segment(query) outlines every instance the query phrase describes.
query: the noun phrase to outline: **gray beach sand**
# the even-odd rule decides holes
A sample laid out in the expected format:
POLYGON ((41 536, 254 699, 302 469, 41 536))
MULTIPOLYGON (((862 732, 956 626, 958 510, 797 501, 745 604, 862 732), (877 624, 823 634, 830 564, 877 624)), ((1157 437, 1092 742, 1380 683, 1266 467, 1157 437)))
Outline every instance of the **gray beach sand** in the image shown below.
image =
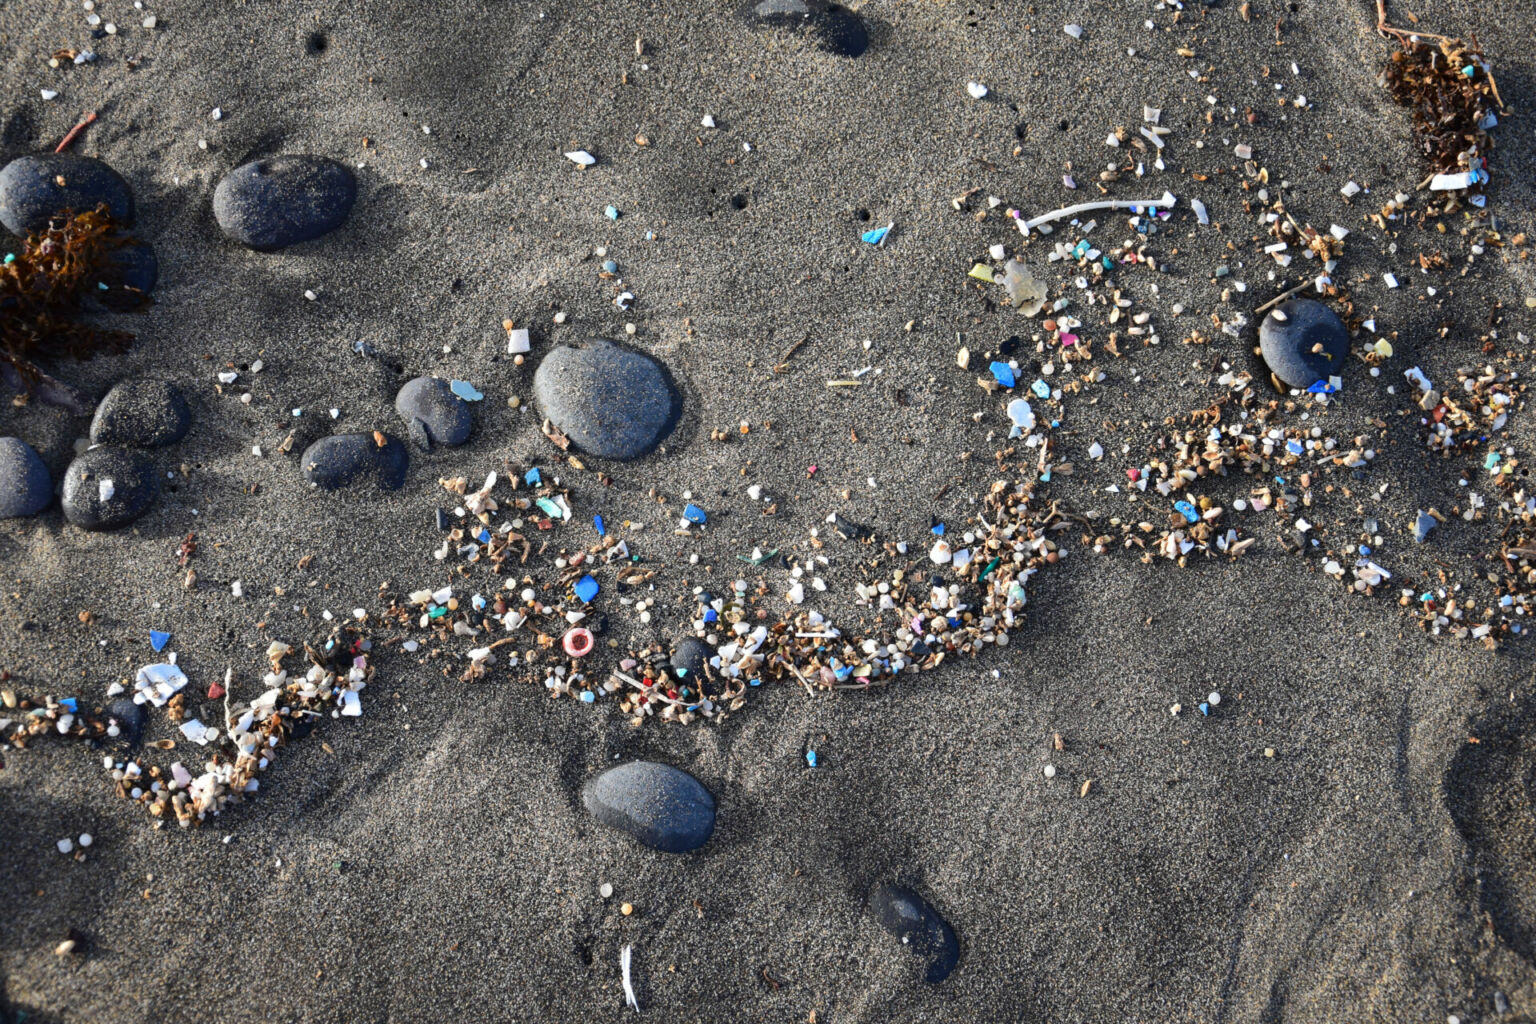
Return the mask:
MULTIPOLYGON (((666 362, 684 394, 683 423, 654 455, 561 473, 585 522, 646 523, 628 542, 659 572, 651 623, 607 595, 608 639, 669 642, 688 631, 694 586, 720 592, 739 576, 786 591, 787 571, 738 561, 755 546, 828 559, 814 604, 853 628, 864 547, 806 540, 831 512, 925 552, 933 516, 960 529, 991 481, 1008 418, 954 358, 1039 329, 964 276, 993 244, 1021 242, 1005 216, 1096 198, 1107 133, 1162 108, 1168 170, 1104 186, 1118 199, 1176 193, 1181 209, 1152 242, 1169 273, 1124 274, 1124 287, 1161 327, 1162 344, 1095 356, 1105 381, 1067 401, 1057 443, 1076 466, 1049 494, 1101 518, 1149 513, 1106 489, 1147 458, 1164 421, 1212 403, 1221 360, 1254 371, 1252 326, 1235 339, 1211 325, 1274 296, 1233 144, 1248 143, 1299 220, 1352 229, 1338 275, 1397 348, 1378 379, 1354 363, 1342 399, 1318 420, 1342 439, 1368 429, 1381 454, 1359 479, 1342 472, 1316 488, 1315 522, 1345 544, 1376 516, 1395 583, 1361 597, 1281 546, 1274 515, 1243 520, 1260 541, 1241 559, 1150 560, 1063 537, 1068 556, 1031 580, 1027 621, 1006 647, 868 692, 817 693, 769 684, 722 725, 630 724, 609 697, 590 707, 505 678, 461 683, 462 653, 381 653, 362 719, 329 720, 281 754, 256 795, 195 830, 164 826, 113 794, 98 751, 61 740, 0 752, 0 1012, 17 1021, 608 1021, 626 1018, 619 951, 631 945, 642 1019, 678 1021, 1477 1021, 1536 1016, 1536 907, 1532 647, 1427 636, 1397 604, 1398 591, 1485 576, 1500 545, 1496 520, 1448 519, 1422 547, 1410 535, 1416 509, 1462 507, 1481 454, 1444 458, 1425 449, 1402 370, 1418 364, 1432 380, 1496 357, 1525 366, 1536 276, 1518 245, 1466 263, 1466 239, 1414 228, 1388 240, 1362 218, 1424 177, 1406 116, 1376 81, 1388 52, 1367 0, 1187 4, 1181 19, 1151 0, 860 4, 872 45, 849 60, 788 32, 752 31, 729 3, 329 5, 97 0, 118 35, 93 41, 79 5, 4 0, 0 157, 51 149, 86 109, 101 115, 73 150, 105 158, 131 182, 162 272, 153 307, 117 321, 139 334, 130 353, 52 369, 98 395, 130 372, 174 380, 193 404, 192 434, 153 458, 174 475, 151 513, 123 532, 82 533, 58 513, 0 524, 0 663, 18 692, 95 701, 152 659, 147 631, 166 630, 197 692, 231 669, 249 700, 271 640, 312 641, 380 593, 441 586, 438 479, 556 459, 531 406, 532 369, 553 344, 615 337, 666 362), (209 204, 219 177, 251 155, 324 154, 360 167, 358 206, 338 232, 277 254, 250 253, 221 237, 209 204), (293 452, 333 430, 402 430, 394 391, 420 373, 469 379, 485 393, 468 446, 413 456, 403 491, 308 492, 293 452), (579 789, 595 771, 636 756, 686 767, 716 795, 719 826, 699 853, 657 854, 590 820, 579 789), (937 986, 862 907, 872 886, 892 879, 921 890, 960 934, 960 967, 937 986), (685 491, 712 516, 702 537, 671 534, 685 491), (504 318, 532 329, 533 356, 518 368, 505 353, 504 318), (61 46, 95 49, 95 64, 51 71, 46 57, 61 46), (87 831, 96 839, 83 862, 59 855, 54 842, 87 831), (635 306, 619 311, 602 260, 615 259, 635 306), (175 553, 189 531, 199 539, 191 590, 175 553), (1186 197, 1202 198, 1223 230, 1195 225, 1186 197), (752 483, 780 499, 773 517, 745 494, 752 483), (1451 267, 1421 274, 1415 256, 1437 249, 1451 267), (1347 205, 1338 190, 1351 179, 1373 190, 1347 205), (895 221, 879 248, 859 233, 895 221), (827 388, 868 365, 859 388, 827 388), (73 928, 81 951, 54 954, 73 928)), ((1498 130, 1490 203, 1510 236, 1533 227, 1532 7, 1516 0, 1417 4, 1426 29, 1480 38, 1510 110, 1498 130)), ((52 408, 4 404, 0 432, 29 440, 59 478, 88 422, 52 408)), ((1038 239, 1028 262, 1075 291, 1038 239)), ((1528 451, 1533 424, 1520 412, 1506 443, 1528 451)), ((1124 215, 1102 215, 1104 242, 1126 235, 1124 215)), ((1212 489, 1229 501, 1254 483, 1240 475, 1212 489)))

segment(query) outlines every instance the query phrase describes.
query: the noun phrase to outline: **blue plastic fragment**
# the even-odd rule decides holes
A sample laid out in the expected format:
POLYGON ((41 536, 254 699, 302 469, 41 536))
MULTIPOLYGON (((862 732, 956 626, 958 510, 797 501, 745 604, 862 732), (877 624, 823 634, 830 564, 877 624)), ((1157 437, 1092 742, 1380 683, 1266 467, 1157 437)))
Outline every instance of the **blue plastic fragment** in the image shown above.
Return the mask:
POLYGON ((58 703, 62 706, 66 708, 72 713, 78 712, 77 699, 70 696, 70 698, 61 698, 58 703))
POLYGON ((1031 386, 1032 391, 1041 399, 1049 399, 1051 396, 1051 389, 1047 383, 1038 378, 1031 386))
POLYGON ((596 529, 600 536, 606 536, 606 531, 603 519, 601 515, 594 515, 593 521, 596 529))
POLYGON ((1304 447, 1300 441, 1295 439, 1289 439, 1286 444, 1286 448, 1291 454, 1300 455, 1304 453, 1304 447))
POLYGON ((488 528, 482 528, 476 535, 476 539, 481 543, 486 543, 490 541, 492 535, 488 528))
POLYGON ((596 697, 594 692, 590 691, 583 691, 580 695, 580 700, 585 703, 594 704, 596 697))
POLYGON ((469 382, 455 379, 450 382, 450 390, 463 401, 479 401, 485 396, 469 382))
POLYGON ((166 646, 171 638, 171 634, 167 632, 152 630, 150 632, 150 641, 153 651, 157 653, 161 652, 166 646))
POLYGON ((1189 523, 1195 523, 1199 521, 1200 517, 1199 513, 1193 504, 1188 501, 1180 500, 1175 503, 1175 509, 1180 512, 1189 523))
POLYGON ((834 668, 834 675, 839 680, 845 680, 853 671, 853 666, 838 666, 834 668))
POLYGON ((1199 709, 1203 716, 1209 716, 1210 710, 1210 705, 1206 702, 1201 702, 1199 705, 1199 709))
POLYGON ((609 219, 615 221, 619 218, 619 211, 612 205, 605 206, 604 215, 609 219))
POLYGON ((875 228, 862 233, 861 237, 864 242, 874 245, 881 245, 893 227, 893 223, 884 226, 875 228))
POLYGON ((542 482, 541 474, 538 468, 534 467, 529 469, 525 474, 525 483, 531 486, 540 486, 542 482))
POLYGON ((999 361, 993 361, 989 368, 992 374, 999 384, 1006 388, 1012 389, 1016 383, 1014 371, 1009 364, 999 361))
POLYGON ((707 623, 712 623, 718 621, 718 614, 713 608, 705 609, 703 616, 703 620, 707 623))
POLYGON ((932 527, 932 533, 937 536, 943 536, 945 533, 945 525, 942 523, 938 523, 932 527))
POLYGON ((1320 379, 1307 388, 1308 393, 1317 394, 1331 394, 1336 390, 1325 380, 1320 379))
POLYGON ((688 521, 697 525, 702 525, 706 523, 707 519, 707 515, 703 509, 692 503, 688 503, 685 507, 684 512, 684 516, 688 521))
POLYGON ((109 290, 109 286, 104 282, 98 282, 98 289, 104 291, 109 290))
POLYGON ((806 751, 806 759, 809 766, 813 768, 818 766, 818 756, 816 751, 812 749, 806 751))
POLYGON ((590 603, 600 591, 599 583, 588 573, 576 582, 574 589, 577 597, 585 603, 590 603))

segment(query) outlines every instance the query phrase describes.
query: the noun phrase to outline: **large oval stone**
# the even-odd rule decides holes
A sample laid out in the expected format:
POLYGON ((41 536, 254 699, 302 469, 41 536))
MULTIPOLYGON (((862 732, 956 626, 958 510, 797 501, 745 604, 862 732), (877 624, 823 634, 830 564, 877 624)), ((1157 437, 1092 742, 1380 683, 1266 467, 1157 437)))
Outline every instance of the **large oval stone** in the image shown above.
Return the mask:
POLYGON ((110 250, 104 263, 96 270, 88 284, 88 296, 107 308, 117 311, 130 311, 146 303, 158 280, 158 259, 150 243, 133 240, 123 243, 110 250))
POLYGON ((1327 383, 1331 376, 1342 376, 1349 347, 1346 328, 1337 315, 1325 305, 1312 299, 1291 299, 1281 304, 1264 317, 1259 330, 1262 356, 1273 373, 1282 382, 1292 388, 1307 389, 1320 381, 1327 383))
POLYGON ((356 180, 351 170, 332 159, 306 155, 292 155, 259 159, 231 170, 216 187, 213 204, 216 219, 227 236, 258 251, 272 251, 317 238, 337 228, 345 221, 356 198, 356 180))
POLYGON ((61 503, 67 520, 83 529, 96 531, 122 527, 136 520, 149 509, 158 493, 158 475, 151 463, 140 453, 117 447, 94 447, 76 457, 67 469, 63 485, 61 503))
POLYGON ((644 845, 667 852, 681 853, 699 848, 707 842, 713 831, 716 811, 714 798, 704 786, 688 773, 670 766, 654 762, 634 761, 611 768, 589 782, 584 789, 583 800, 588 811, 600 822, 628 833, 644 845))
POLYGON ((409 461, 405 446, 397 439, 383 434, 385 443, 381 446, 372 433, 348 433, 323 438, 309 446, 302 455, 301 466, 305 479, 325 490, 334 490, 371 478, 379 488, 398 489, 404 484, 409 461))
POLYGON ((45 228, 50 218, 68 209, 76 213, 93 210, 105 202, 114 223, 125 227, 133 222, 134 206, 131 189, 119 174, 101 160, 70 154, 40 154, 18 157, 0 170, 0 222, 15 235, 22 235, 45 228))
POLYGON ((47 467, 32 447, 17 437, 0 437, 0 518, 30 517, 44 510, 52 501, 52 479, 47 467))
POLYGON ((421 447, 428 450, 433 443, 450 447, 460 445, 467 441, 471 432, 473 421, 469 404, 452 392, 450 383, 440 378, 423 376, 409 380, 397 393, 395 408, 408 427, 408 435, 421 447))
POLYGON ((192 418, 186 400, 175 386, 167 381, 144 378, 131 378, 120 382, 109 391, 98 406, 91 425, 90 436, 93 443, 143 447, 159 447, 176 443, 186 436, 192 418))
POLYGON ((820 49, 838 56, 859 57, 869 46, 869 32, 858 14, 839 4, 822 0, 747 0, 746 11, 749 21, 758 26, 808 32, 820 49))
POLYGON ((926 899, 912 890, 900 885, 883 884, 872 893, 869 902, 870 910, 883 928, 895 936, 916 955, 927 961, 925 979, 930 983, 938 983, 948 976, 959 962, 959 944, 953 928, 926 899))
POLYGON ((543 359, 534 376, 534 396, 545 416, 583 452, 602 457, 623 460, 638 458, 654 449, 675 427, 682 406, 666 369, 657 360, 604 339, 593 339, 583 344, 558 346, 543 359))

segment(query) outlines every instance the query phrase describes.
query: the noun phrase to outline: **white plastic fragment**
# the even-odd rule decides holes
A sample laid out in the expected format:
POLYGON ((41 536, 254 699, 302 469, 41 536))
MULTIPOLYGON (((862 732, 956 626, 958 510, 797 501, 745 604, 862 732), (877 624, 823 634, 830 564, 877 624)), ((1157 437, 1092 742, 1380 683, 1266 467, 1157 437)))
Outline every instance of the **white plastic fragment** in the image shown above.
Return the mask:
POLYGON ((1453 174, 1437 174, 1432 178, 1429 186, 1432 191, 1462 190, 1471 186, 1475 180, 1470 171, 1453 174))
POLYGON ((973 81, 968 83, 967 90, 971 97, 978 100, 983 98, 988 95, 989 91, 986 85, 973 81))
POLYGON ((1210 221, 1207 209, 1203 202, 1197 198, 1190 198, 1189 203, 1191 208, 1195 214, 1200 225, 1205 226, 1209 225, 1210 221))
POLYGON ((508 354, 525 354, 531 350, 529 331, 525 328, 514 328, 508 330, 508 343, 507 350, 508 354))
POLYGON ((1074 24, 1068 24, 1064 26, 1064 32, 1071 37, 1075 39, 1081 39, 1084 31, 1080 25, 1074 24))
POLYGON ((585 150, 576 150, 563 153, 565 157, 575 163, 584 167, 594 165, 597 161, 595 157, 585 150))

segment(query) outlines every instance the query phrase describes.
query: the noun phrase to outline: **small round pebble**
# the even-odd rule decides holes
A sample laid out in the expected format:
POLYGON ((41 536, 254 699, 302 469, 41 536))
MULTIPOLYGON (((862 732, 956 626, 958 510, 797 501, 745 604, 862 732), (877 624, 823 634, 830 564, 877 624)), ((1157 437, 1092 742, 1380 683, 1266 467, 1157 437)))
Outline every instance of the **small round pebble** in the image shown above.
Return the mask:
POLYGON ((469 439, 473 421, 469 404, 453 392, 450 382, 437 377, 423 376, 408 381, 397 394, 394 407, 406 424, 409 438, 424 450, 430 450, 432 444, 457 447, 469 439))
POLYGON ((148 448, 170 445, 180 441, 187 433, 191 420, 188 404, 179 390, 168 381, 143 378, 129 378, 118 383, 109 391, 98 406, 91 425, 90 436, 93 443, 122 445, 148 448))
POLYGON ((159 485, 155 469, 145 457, 134 451, 116 447, 93 447, 75 458, 65 473, 61 502, 66 518, 75 525, 90 531, 108 530, 128 525, 148 511, 158 493, 159 485))
POLYGON ((596 456, 621 460, 635 459, 653 450, 675 428, 681 407, 679 396, 665 369, 655 359, 605 339, 593 339, 581 345, 563 345, 550 351, 539 365, 533 380, 534 396, 545 416, 581 450, 596 456))
POLYGON ((121 698, 110 703, 106 709, 108 717, 117 724, 118 732, 116 742, 122 746, 131 749, 137 746, 142 732, 145 720, 145 713, 142 706, 127 698, 121 698))
POLYGON ((218 183, 212 204, 217 222, 228 237, 258 251, 273 251, 320 237, 344 223, 356 199, 356 180, 350 168, 327 158, 307 155, 291 155, 259 159, 233 169, 218 183))
POLYGON ((584 806, 599 822, 627 833, 646 846, 667 852, 679 853, 691 851, 704 845, 712 835, 716 814, 715 800, 706 788, 688 773, 671 766, 654 762, 634 761, 611 768, 586 784, 583 793, 584 806))
POLYGON ((609 883, 602 883, 599 888, 599 893, 602 898, 606 899, 612 896, 614 890, 612 885, 609 883))
POLYGON ((39 456, 27 443, 16 437, 0 437, 0 518, 11 518, 31 516, 43 511, 52 502, 53 488, 51 475, 39 456))
POLYGON ((93 158, 66 153, 27 155, 13 160, 0 171, 0 222, 12 233, 20 236, 46 227, 50 218, 67 210, 78 213, 93 210, 105 202, 114 223, 125 227, 133 222, 134 204, 130 188, 121 176, 104 162, 93 158))
POLYGON ((674 650, 670 663, 676 677, 684 683, 694 683, 707 691, 719 689, 707 675, 708 662, 715 654, 714 649, 703 640, 689 636, 679 641, 674 650))
POLYGON ((301 465, 305 479, 324 490, 335 490, 365 479, 372 479, 381 489, 399 489, 404 483, 409 460, 405 446, 395 438, 382 434, 385 443, 381 446, 373 433, 348 433, 323 438, 308 447, 302 456, 301 465))
POLYGON ((1291 299, 1281 304, 1264 317, 1259 330, 1261 351, 1265 362, 1280 381, 1292 388, 1306 389, 1320 381, 1327 382, 1330 377, 1343 375, 1349 344, 1346 329, 1336 314, 1324 304, 1312 299, 1291 299))
POLYGON ((877 888, 870 897, 869 906, 876 919, 884 929, 894 935, 915 954, 927 961, 926 981, 935 984, 942 981, 954 970, 959 958, 959 943, 952 927, 924 897, 903 885, 885 884, 877 888))

